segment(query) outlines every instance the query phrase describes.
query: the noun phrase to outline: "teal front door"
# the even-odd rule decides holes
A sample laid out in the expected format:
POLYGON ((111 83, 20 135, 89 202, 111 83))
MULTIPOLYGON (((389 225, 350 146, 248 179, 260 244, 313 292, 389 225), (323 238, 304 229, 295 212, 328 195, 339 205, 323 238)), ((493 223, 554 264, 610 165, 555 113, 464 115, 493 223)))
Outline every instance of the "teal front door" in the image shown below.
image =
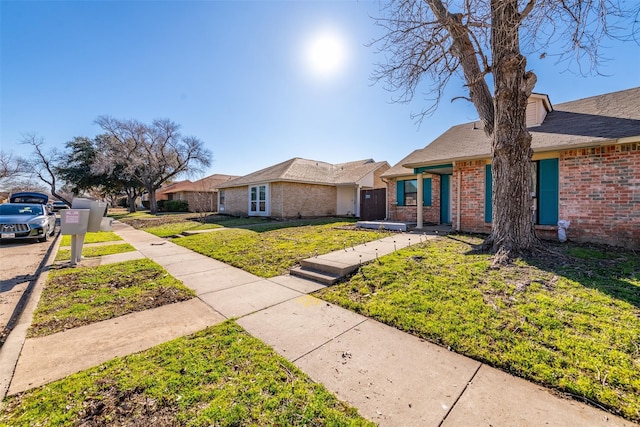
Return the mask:
POLYGON ((441 175, 440 186, 440 223, 445 224, 451 224, 452 220, 451 198, 452 190, 452 174, 447 174, 445 175, 441 175))

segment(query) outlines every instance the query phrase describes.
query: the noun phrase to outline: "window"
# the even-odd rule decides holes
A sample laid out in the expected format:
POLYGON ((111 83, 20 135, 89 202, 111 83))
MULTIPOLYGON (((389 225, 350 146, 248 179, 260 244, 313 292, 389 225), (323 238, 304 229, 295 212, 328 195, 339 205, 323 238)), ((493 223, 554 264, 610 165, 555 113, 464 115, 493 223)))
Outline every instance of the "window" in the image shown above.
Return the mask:
POLYGON ((408 180, 404 182, 404 206, 417 206, 417 180, 408 180))
MULTIPOLYGON (((559 202, 559 163, 557 158, 552 159, 548 159, 533 161, 531 166, 532 190, 535 195, 535 224, 542 225, 556 225, 558 220, 559 202)), ((492 178, 491 165, 486 165, 485 176, 485 222, 492 222, 492 178)))
POLYGON ((253 186, 249 188, 249 214, 256 215, 268 215, 267 184, 263 185, 253 186))
MULTIPOLYGON (((396 185, 397 189, 397 206, 417 206, 417 179, 411 180, 398 180, 396 185)), ((432 182, 432 178, 423 178, 423 206, 431 206, 432 202, 432 193, 431 188, 432 182)))
POLYGON ((225 210, 225 190, 219 190, 219 198, 218 209, 220 212, 224 212, 225 210))

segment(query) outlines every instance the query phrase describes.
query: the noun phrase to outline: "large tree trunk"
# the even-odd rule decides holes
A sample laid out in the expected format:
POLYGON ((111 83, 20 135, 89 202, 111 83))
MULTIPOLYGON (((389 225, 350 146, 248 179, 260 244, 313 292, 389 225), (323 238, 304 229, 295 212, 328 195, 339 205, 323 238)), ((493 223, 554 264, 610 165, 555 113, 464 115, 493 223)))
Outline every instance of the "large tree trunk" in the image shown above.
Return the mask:
POLYGON ((526 109, 528 100, 537 79, 534 74, 525 70, 527 60, 520 54, 518 32, 520 15, 517 11, 517 0, 492 0, 492 42, 494 89, 494 108, 495 122, 492 145, 493 153, 492 170, 493 184, 492 207, 493 211, 492 232, 485 242, 485 246, 497 254, 494 262, 502 263, 537 246, 539 242, 535 234, 532 206, 533 202, 532 195, 531 160, 532 154, 531 137, 526 127, 526 109))
POLYGON ((137 211, 136 202, 137 193, 135 189, 133 188, 128 188, 124 190, 127 195, 128 203, 128 212, 130 213, 134 213, 137 211))
POLYGON ((156 190, 152 187, 147 187, 148 194, 149 200, 150 213, 156 215, 158 210, 157 205, 156 194, 156 190))

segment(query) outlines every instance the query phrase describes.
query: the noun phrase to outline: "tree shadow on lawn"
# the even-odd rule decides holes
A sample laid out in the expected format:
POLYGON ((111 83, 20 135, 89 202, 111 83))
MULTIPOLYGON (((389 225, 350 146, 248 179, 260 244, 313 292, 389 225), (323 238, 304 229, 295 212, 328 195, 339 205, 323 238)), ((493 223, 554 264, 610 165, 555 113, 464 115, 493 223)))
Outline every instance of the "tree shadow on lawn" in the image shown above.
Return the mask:
POLYGON ((616 299, 624 301, 640 309, 640 258, 630 250, 602 245, 586 244, 580 244, 569 242, 562 244, 555 242, 544 242, 547 247, 551 249, 550 253, 526 258, 525 261, 529 264, 576 282, 585 287, 597 290, 616 299))
MULTIPOLYGON (((588 288, 597 290, 614 298, 628 303, 640 309, 640 257, 631 250, 605 245, 570 242, 542 241, 547 251, 539 251, 535 253, 521 258, 526 263, 541 270, 566 278, 588 288)), ((470 255, 484 253, 479 245, 472 244, 473 249, 466 253, 470 255)), ((462 238, 448 234, 448 238, 464 243, 471 244, 462 238)))

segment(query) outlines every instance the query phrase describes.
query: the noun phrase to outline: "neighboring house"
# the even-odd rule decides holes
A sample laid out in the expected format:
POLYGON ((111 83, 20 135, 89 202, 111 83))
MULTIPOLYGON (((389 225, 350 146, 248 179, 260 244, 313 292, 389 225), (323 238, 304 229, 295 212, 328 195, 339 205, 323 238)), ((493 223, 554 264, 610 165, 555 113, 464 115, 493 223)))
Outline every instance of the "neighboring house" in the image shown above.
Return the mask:
POLYGON ((193 212, 198 211, 217 212, 218 208, 218 187, 222 184, 239 177, 238 176, 219 174, 215 174, 193 182, 189 180, 180 181, 164 187, 156 192, 156 200, 183 200, 188 202, 189 210, 193 212))
MULTIPOLYGON (((634 248, 640 247, 640 87, 552 106, 547 95, 532 94, 527 108, 527 125, 532 137, 532 180, 535 197, 532 209, 538 234, 542 237, 552 238, 557 234, 557 220, 569 220, 568 238, 578 241, 588 241, 634 248)), ((416 223, 421 226, 425 223, 451 224, 454 230, 490 233, 492 216, 491 140, 484 133, 478 121, 452 127, 424 148, 411 153, 381 176, 388 182, 388 219, 416 223)))
POLYGON ((380 175, 391 167, 387 162, 376 162, 370 159, 334 165, 323 162, 298 158, 294 158, 286 161, 225 183, 219 186, 219 211, 240 216, 266 216, 278 218, 311 217, 339 215, 360 216, 360 194, 363 189, 385 188, 385 183, 380 179, 380 175))

